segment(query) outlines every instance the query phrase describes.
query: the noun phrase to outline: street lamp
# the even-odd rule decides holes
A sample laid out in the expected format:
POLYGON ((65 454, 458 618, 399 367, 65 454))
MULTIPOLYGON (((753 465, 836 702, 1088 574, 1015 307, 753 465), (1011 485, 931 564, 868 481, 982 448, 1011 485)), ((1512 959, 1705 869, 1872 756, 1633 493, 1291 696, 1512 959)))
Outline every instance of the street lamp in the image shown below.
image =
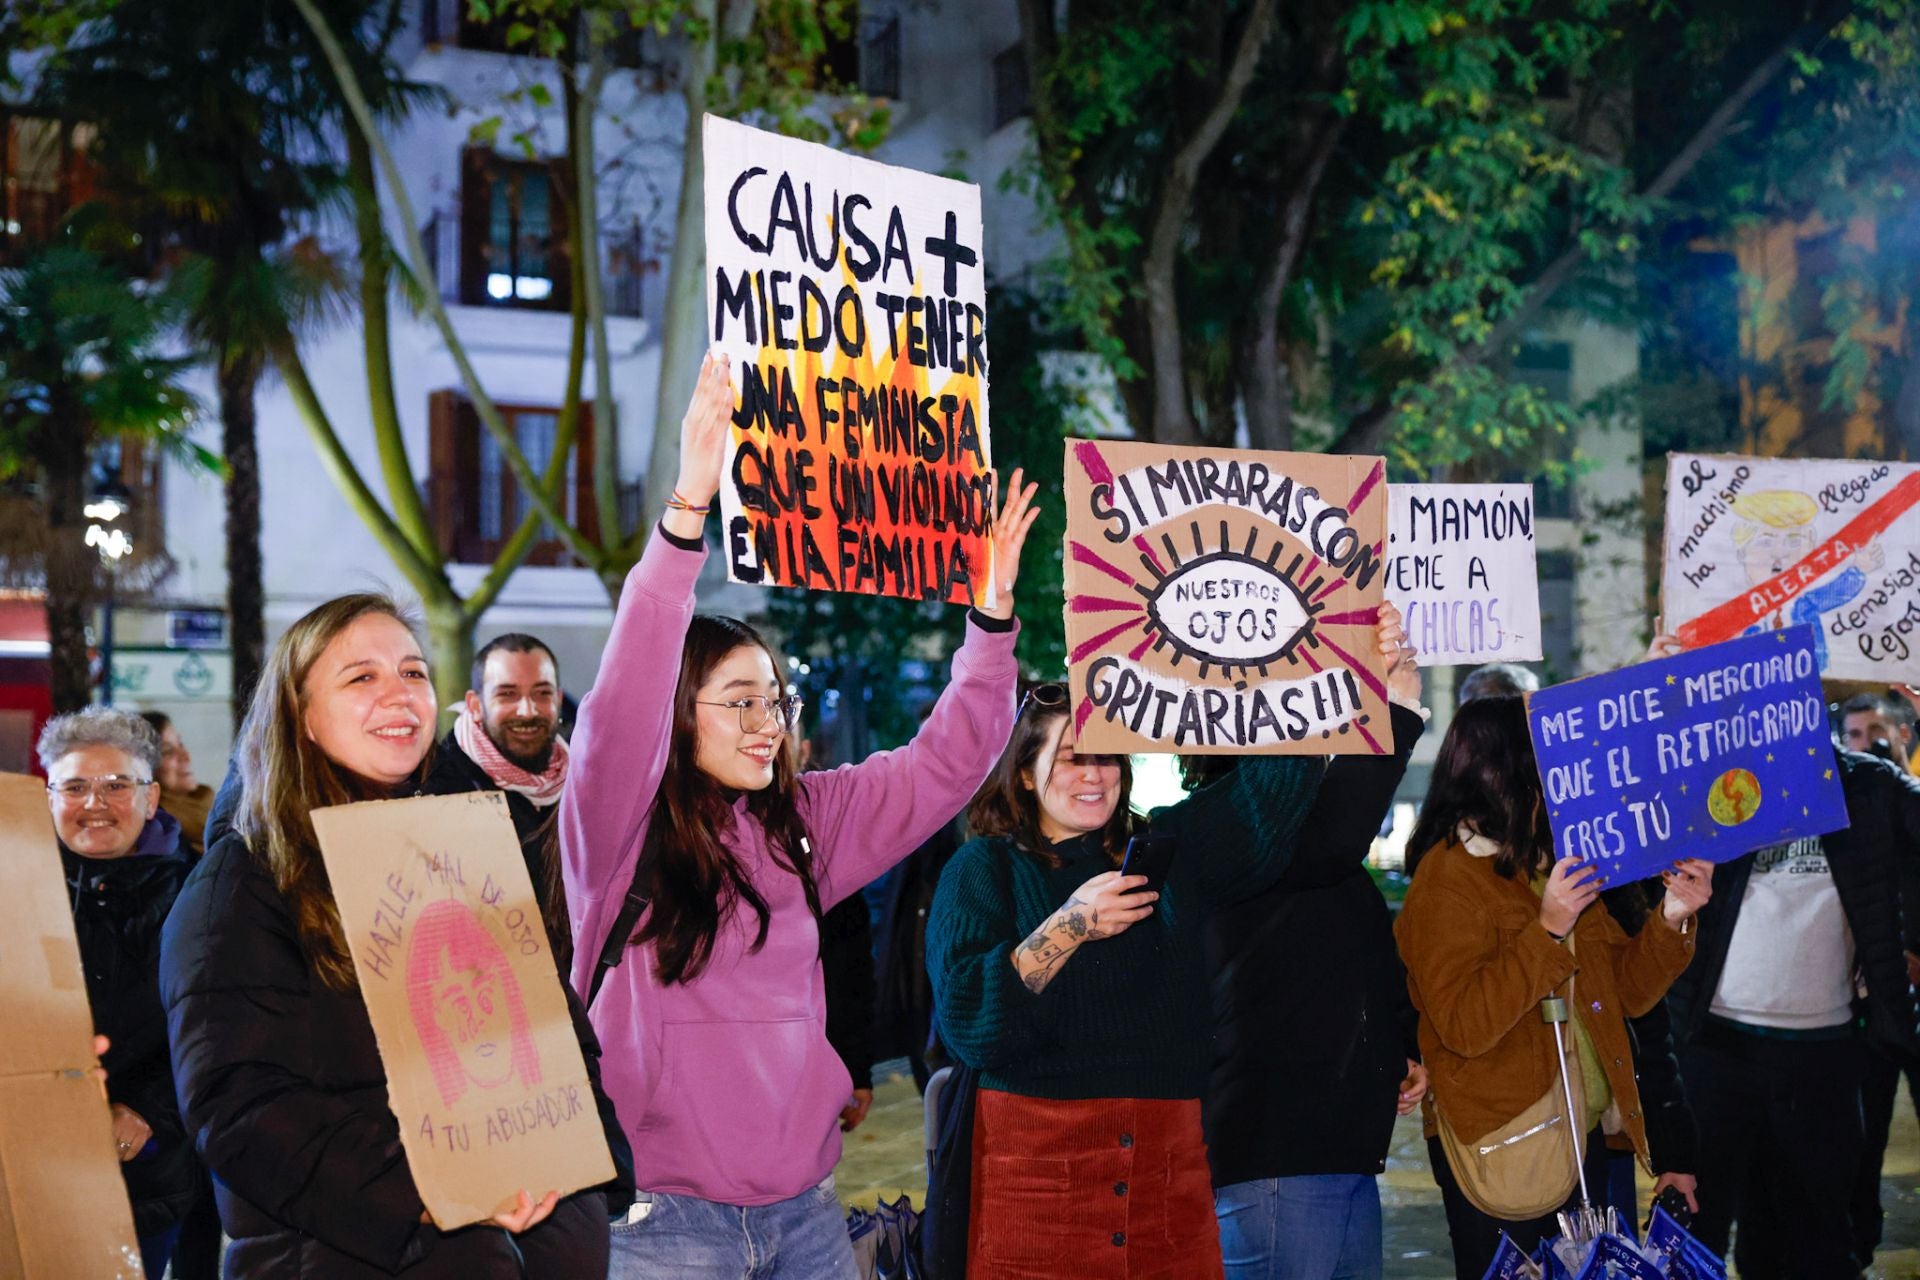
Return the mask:
POLYGON ((118 562, 133 551, 133 541, 129 532, 120 522, 130 508, 131 493, 117 476, 103 467, 98 471, 88 502, 83 511, 88 523, 85 539, 87 545, 96 548, 107 571, 107 591, 103 612, 102 639, 102 703, 109 706, 113 704, 113 646, 115 593, 118 562))

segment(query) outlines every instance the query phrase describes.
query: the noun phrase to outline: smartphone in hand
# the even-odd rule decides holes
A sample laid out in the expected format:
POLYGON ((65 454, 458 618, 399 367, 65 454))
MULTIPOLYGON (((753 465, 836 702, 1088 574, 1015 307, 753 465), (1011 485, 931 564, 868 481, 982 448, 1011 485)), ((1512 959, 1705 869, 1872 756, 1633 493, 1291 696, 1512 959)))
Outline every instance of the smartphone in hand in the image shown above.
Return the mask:
POLYGON ((1121 870, 1123 875, 1145 875, 1148 881, 1141 889, 1157 893, 1162 891, 1174 853, 1174 842, 1172 837, 1149 834, 1134 835, 1129 841, 1121 870))

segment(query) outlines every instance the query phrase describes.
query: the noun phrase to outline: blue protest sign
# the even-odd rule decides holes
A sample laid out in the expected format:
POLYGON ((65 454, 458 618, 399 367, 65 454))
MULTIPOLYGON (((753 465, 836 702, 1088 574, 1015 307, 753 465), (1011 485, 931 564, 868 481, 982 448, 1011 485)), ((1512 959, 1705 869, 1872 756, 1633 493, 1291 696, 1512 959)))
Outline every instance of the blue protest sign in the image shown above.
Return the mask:
POLYGON ((1578 1280, 1667 1280, 1658 1268, 1627 1241, 1613 1234, 1604 1234, 1596 1240, 1578 1276, 1578 1280))
POLYGON ((1541 1269, 1502 1230, 1493 1259, 1481 1280, 1539 1280, 1541 1269))
POLYGON ((1767 845, 1842 829, 1848 821, 1820 684, 1812 627, 1800 626, 1741 638, 1541 690, 1529 699, 1528 715, 1557 855, 1600 865, 1602 883, 1621 883, 1654 875, 1685 856, 1723 862, 1767 845))
POLYGON ((1725 1263, 1675 1221, 1664 1209, 1656 1205, 1653 1210, 1647 1233, 1646 1250, 1661 1261, 1669 1280, 1726 1280, 1725 1263))

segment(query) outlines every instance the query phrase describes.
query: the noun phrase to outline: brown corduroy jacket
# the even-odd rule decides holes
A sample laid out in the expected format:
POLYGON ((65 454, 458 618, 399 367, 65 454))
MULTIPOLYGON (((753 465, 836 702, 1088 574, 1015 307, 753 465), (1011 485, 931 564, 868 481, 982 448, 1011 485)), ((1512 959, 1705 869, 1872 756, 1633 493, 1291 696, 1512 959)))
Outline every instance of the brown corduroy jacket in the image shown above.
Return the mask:
POLYGON ((1620 1121, 1644 1164, 1648 1150, 1625 1019, 1650 1010, 1686 966, 1694 951, 1691 921, 1685 934, 1656 918, 1630 939, 1598 904, 1580 915, 1569 946, 1556 942, 1538 922, 1540 899, 1528 884, 1496 874, 1492 857, 1475 856, 1453 839, 1428 853, 1409 888, 1395 931, 1419 1025, 1419 1045, 1431 1079, 1431 1099, 1446 1115, 1459 1139, 1471 1143, 1508 1122, 1544 1095, 1560 1071, 1551 1027, 1540 1016, 1540 1002, 1574 978, 1571 1005, 1590 1036, 1607 1074, 1620 1121))

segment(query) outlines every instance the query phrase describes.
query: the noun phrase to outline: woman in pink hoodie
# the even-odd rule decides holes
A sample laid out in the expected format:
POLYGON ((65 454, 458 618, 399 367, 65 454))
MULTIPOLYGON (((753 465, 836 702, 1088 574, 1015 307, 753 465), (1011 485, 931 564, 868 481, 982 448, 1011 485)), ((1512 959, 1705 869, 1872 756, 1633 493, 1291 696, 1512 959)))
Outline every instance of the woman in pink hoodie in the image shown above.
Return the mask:
POLYGON ((856 1274, 831 1174, 840 1153, 839 1114, 851 1099, 851 1079, 827 1042, 817 920, 950 821, 987 775, 1011 731, 1016 673, 1011 594, 1035 494, 1016 471, 994 529, 996 605, 971 611, 950 684, 910 745, 834 770, 799 775, 793 735, 799 702, 784 695, 783 664, 745 623, 694 614, 693 586, 704 560, 703 518, 721 481, 733 399, 725 359, 708 358, 684 424, 677 496, 625 585, 597 682, 580 707, 569 780, 560 809, 565 886, 576 939, 572 976, 604 1045, 604 1082, 634 1147, 638 1199, 614 1230, 615 1279, 836 1280, 856 1274), (622 907, 633 894, 646 902, 633 927, 622 928, 622 907), (593 996, 603 950, 616 961, 593 996))

